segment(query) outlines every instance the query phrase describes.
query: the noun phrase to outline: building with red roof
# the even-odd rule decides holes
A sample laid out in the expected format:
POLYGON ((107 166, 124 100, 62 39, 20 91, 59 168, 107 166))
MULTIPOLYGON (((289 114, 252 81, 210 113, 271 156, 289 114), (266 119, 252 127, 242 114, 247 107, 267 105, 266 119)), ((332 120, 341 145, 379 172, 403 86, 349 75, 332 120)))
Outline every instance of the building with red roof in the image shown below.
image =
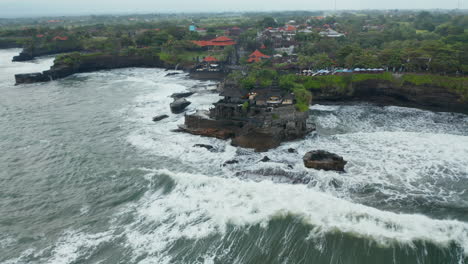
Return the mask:
POLYGON ((202 60, 205 62, 218 62, 218 60, 216 58, 212 56, 207 56, 209 57, 206 57, 202 60))
POLYGON ((230 38, 229 38, 225 36, 221 36, 214 39, 207 41, 191 41, 195 44, 201 47, 212 47, 216 46, 220 47, 231 46, 236 44, 236 42, 230 38))
POLYGON ((228 30, 227 31, 230 36, 239 36, 241 33, 241 28, 240 28, 236 26, 234 27, 233 27, 228 30))
POLYGON ((35 36, 38 38, 43 38, 45 36, 43 34, 39 34, 35 36))
POLYGON ((263 59, 267 59, 272 57, 267 55, 266 55, 259 51, 260 50, 255 50, 249 57, 247 61, 248 62, 250 63, 255 62, 259 62, 263 59))
POLYGON ((63 36, 56 36, 52 39, 55 41, 57 40, 64 41, 68 40, 68 37, 66 36, 61 37, 63 36))
POLYGON ((285 28, 285 31, 290 31, 288 32, 297 31, 297 28, 296 27, 291 25, 287 25, 285 28))

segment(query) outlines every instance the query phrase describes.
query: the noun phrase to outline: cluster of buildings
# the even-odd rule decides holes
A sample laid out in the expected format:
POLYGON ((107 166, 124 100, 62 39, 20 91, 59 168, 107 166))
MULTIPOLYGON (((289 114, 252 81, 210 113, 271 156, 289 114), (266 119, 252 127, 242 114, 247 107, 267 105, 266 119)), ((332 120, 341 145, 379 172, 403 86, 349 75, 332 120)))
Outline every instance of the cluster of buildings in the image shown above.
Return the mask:
MULTIPOLYGON (((231 28, 229 28, 224 30, 224 34, 228 36, 238 36, 242 33, 242 29, 239 27, 235 26, 231 28)), ((189 27, 189 31, 193 32, 197 32, 199 34, 203 36, 207 35, 208 32, 206 28, 202 28, 198 27, 194 24, 191 24, 189 27)))
POLYGON ((272 43, 273 48, 277 53, 284 54, 292 55, 295 49, 299 44, 295 37, 299 33, 306 34, 317 33, 323 37, 336 38, 345 37, 346 35, 335 30, 335 25, 332 26, 327 24, 324 25, 320 28, 315 28, 311 26, 305 25, 298 26, 290 24, 287 24, 283 27, 275 28, 269 27, 262 31, 257 33, 257 40, 261 42, 268 41, 272 43))
MULTIPOLYGON (((51 39, 54 41, 65 41, 69 40, 69 37, 67 36, 56 36, 51 39)), ((43 39, 47 36, 43 34, 37 34, 35 37, 38 39, 43 39)))
POLYGON ((353 74, 368 73, 372 74, 372 73, 376 74, 385 72, 385 69, 381 68, 370 68, 366 69, 356 68, 354 69, 342 69, 328 70, 324 69, 316 71, 310 70, 304 70, 297 74, 297 75, 308 76, 314 76, 333 75, 340 75, 353 74))

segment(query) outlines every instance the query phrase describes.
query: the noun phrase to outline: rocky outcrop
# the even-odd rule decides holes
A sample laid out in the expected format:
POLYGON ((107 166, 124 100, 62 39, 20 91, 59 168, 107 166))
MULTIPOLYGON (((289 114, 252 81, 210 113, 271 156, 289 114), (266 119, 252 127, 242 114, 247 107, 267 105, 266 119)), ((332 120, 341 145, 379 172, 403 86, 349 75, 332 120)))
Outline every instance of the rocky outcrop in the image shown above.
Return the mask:
POLYGON ((200 111, 195 114, 185 116, 185 124, 179 129, 192 134, 213 137, 221 139, 232 139, 231 145, 247 148, 251 148, 258 152, 263 152, 279 146, 283 142, 302 138, 314 129, 307 126, 308 112, 298 112, 293 105, 274 108, 260 107, 253 107, 248 111, 244 110, 237 104, 226 104, 222 101, 215 104, 216 107, 209 112, 205 111, 200 111))
POLYGON ((168 115, 160 115, 153 117, 152 121, 155 122, 156 122, 160 121, 169 117, 168 115))
POLYGON ((17 84, 36 82, 42 82, 59 79, 78 73, 90 72, 104 70, 132 67, 164 67, 166 66, 164 62, 160 60, 158 56, 151 57, 131 56, 125 56, 101 54, 82 56, 75 63, 69 64, 57 62, 49 70, 42 72, 42 76, 36 73, 28 78, 24 78, 26 74, 15 75, 16 83, 17 84))
POLYGON ((230 165, 237 164, 240 162, 236 160, 229 160, 231 161, 227 161, 222 165, 225 166, 230 165))
POLYGON ((177 99, 189 97, 195 93, 193 92, 185 92, 181 93, 175 93, 171 95, 171 98, 177 99))
POLYGON ((29 61, 41 56, 53 55, 63 53, 65 53, 81 51, 81 48, 76 46, 68 47, 70 46, 62 46, 56 45, 58 46, 46 47, 48 48, 43 47, 43 48, 39 47, 33 48, 26 48, 18 55, 14 57, 13 57, 12 61, 17 62, 29 61))
POLYGON ((0 49, 20 48, 23 46, 22 42, 23 42, 27 39, 25 38, 13 37, 11 38, 0 38, 0 49))
POLYGON ((203 80, 216 80, 220 81, 224 79, 227 75, 226 72, 220 71, 213 71, 215 72, 205 71, 199 72, 195 71, 191 71, 190 73, 190 77, 194 79, 203 80))
POLYGON ((204 148, 210 151, 214 150, 214 147, 210 145, 202 144, 196 144, 192 147, 204 148))
POLYGON ((464 100, 461 95, 454 91, 444 87, 440 87, 433 85, 417 85, 407 82, 400 84, 384 80, 368 80, 354 83, 345 91, 333 87, 329 87, 313 91, 314 103, 357 101, 366 101, 378 104, 387 105, 392 105, 418 108, 439 111, 459 112, 468 114, 468 101, 464 100))
POLYGON ((290 148, 286 151, 288 151, 288 153, 297 153, 296 149, 292 148, 290 148))
POLYGON ((304 165, 308 168, 317 169, 315 170, 335 171, 344 172, 344 168, 347 163, 342 157, 332 153, 326 151, 320 150, 315 150, 317 151, 312 151, 305 154, 303 158, 304 165))
POLYGON ((176 100, 170 104, 171 111, 176 114, 178 114, 184 112, 185 108, 189 106, 192 103, 188 101, 184 98, 182 98, 176 100))
POLYGON ((32 83, 45 82, 49 81, 48 76, 45 75, 39 72, 37 73, 19 74, 15 75, 16 83, 17 84, 25 84, 32 83))
POLYGON ((181 73, 179 72, 175 72, 171 73, 168 73, 165 75, 166 77, 171 76, 178 75, 181 73))

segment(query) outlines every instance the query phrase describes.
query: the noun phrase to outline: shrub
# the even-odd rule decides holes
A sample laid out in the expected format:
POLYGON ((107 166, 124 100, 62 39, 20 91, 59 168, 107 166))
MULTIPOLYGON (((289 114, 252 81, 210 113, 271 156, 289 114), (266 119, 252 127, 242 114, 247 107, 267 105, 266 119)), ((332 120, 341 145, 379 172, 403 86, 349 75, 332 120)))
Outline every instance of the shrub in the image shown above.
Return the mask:
POLYGON ((294 89, 294 93, 296 101, 296 102, 295 106, 297 110, 301 112, 305 112, 308 111, 310 104, 312 101, 312 94, 308 91, 302 86, 303 87, 298 87, 294 89))

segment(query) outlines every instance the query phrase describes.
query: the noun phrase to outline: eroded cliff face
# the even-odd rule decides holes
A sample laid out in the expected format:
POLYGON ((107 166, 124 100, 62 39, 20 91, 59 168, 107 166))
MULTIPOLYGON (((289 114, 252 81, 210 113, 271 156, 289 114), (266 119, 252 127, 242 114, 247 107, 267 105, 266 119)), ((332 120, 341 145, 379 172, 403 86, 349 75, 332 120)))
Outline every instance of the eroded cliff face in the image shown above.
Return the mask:
POLYGON ((11 38, 5 37, 7 38, 0 38, 0 49, 19 48, 20 48, 23 46, 22 41, 26 40, 23 38, 11 38))
POLYGON ((298 112, 293 105, 274 107, 251 107, 247 110, 241 105, 219 101, 210 112, 197 112, 196 114, 186 116, 185 123, 181 128, 183 131, 194 134, 222 139, 232 139, 232 145, 247 148, 255 149, 255 151, 262 152, 277 147, 283 142, 303 138, 314 129, 307 125, 308 112, 298 112))
POLYGON ((367 80, 358 83, 354 83, 347 89, 338 89, 332 87, 313 91, 314 101, 319 103, 330 101, 334 102, 353 101, 365 101, 379 104, 403 106, 420 108, 438 111, 459 112, 468 114, 468 100, 455 91, 444 87, 440 87, 432 85, 416 85, 409 83, 404 83, 400 85, 389 81, 381 80, 367 80))
POLYGON ((124 56, 112 55, 95 55, 97 56, 82 57, 79 62, 71 64, 55 64, 50 68, 52 69, 39 73, 19 74, 15 75, 16 84, 43 82, 64 78, 76 73, 91 72, 101 70, 132 67, 165 67, 166 65, 157 57, 124 56))
POLYGON ((48 47, 44 47, 24 48, 23 51, 17 56, 13 57, 13 61, 16 62, 27 61, 32 60, 37 57, 49 55, 79 51, 81 51, 81 47, 77 46, 64 46, 56 45, 58 46, 48 47))

